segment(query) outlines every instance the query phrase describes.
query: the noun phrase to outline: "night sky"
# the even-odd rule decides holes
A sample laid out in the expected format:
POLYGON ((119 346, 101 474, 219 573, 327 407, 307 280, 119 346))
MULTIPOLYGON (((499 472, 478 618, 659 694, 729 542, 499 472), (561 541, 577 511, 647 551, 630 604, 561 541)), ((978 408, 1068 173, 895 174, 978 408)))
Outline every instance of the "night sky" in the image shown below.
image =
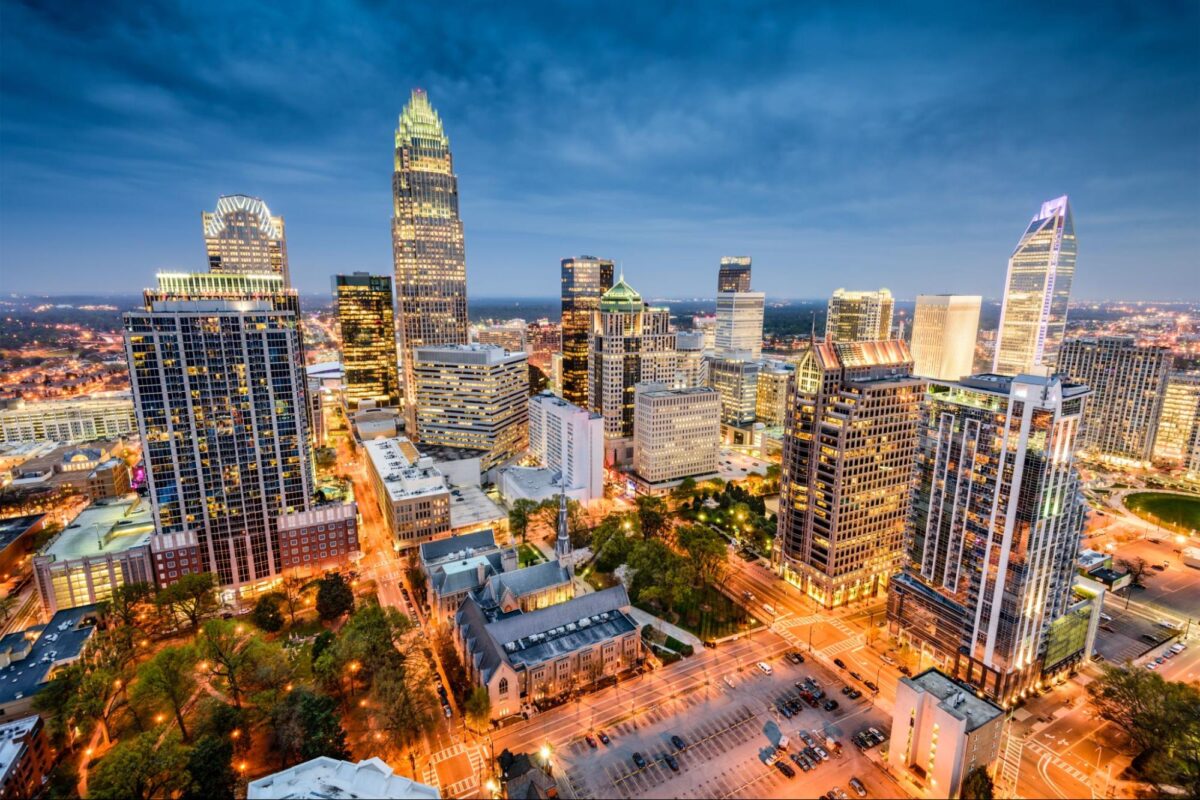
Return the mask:
POLYGON ((1000 295, 1007 257, 1042 200, 1066 193, 1072 198, 1080 247, 1073 299, 1200 299, 1200 4, 980 3, 910 4, 806 3, 276 3, 18 3, 0 4, 0 289, 13 292, 135 291, 162 269, 205 269, 200 216, 223 193, 257 194, 286 219, 293 281, 304 291, 328 289, 330 273, 357 269, 391 274, 390 197, 394 127, 412 86, 425 87, 447 125, 459 178, 470 292, 476 296, 552 296, 558 292, 558 259, 583 253, 615 258, 638 290, 659 297, 712 296, 721 254, 753 255, 755 288, 778 298, 819 297, 835 289, 889 287, 901 298, 928 291, 1000 295))

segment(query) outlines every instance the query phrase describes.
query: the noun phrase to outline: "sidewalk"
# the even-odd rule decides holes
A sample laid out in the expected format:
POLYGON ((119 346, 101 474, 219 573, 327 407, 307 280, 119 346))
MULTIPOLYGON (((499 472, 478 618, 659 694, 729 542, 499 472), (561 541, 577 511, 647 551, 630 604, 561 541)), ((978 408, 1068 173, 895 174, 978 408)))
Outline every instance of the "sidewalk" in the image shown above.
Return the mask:
POLYGON ((638 624, 649 624, 660 631, 686 644, 691 644, 695 649, 704 646, 699 638, 689 632, 634 606, 630 609, 630 614, 638 624))

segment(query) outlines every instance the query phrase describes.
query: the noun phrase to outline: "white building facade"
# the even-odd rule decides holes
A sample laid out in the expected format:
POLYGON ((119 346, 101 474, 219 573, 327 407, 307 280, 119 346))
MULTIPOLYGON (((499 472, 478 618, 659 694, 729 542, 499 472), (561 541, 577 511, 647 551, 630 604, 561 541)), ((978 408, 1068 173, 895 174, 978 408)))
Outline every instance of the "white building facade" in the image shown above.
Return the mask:
POLYGON ((912 329, 911 349, 914 360, 914 375, 941 380, 957 380, 973 373, 976 341, 982 300, 981 296, 949 295, 945 294, 931 295, 917 296, 912 329))
POLYGON ((543 392, 529 399, 529 450, 542 466, 560 471, 562 487, 584 502, 602 498, 604 477, 603 464, 603 420, 601 416, 579 407, 548 392, 543 392))

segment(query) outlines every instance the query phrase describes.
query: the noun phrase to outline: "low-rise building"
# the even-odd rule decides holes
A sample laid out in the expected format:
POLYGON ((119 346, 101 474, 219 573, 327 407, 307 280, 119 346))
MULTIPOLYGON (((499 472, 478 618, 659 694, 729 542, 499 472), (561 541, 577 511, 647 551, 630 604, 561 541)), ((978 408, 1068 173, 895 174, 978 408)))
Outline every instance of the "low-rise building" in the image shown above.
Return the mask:
POLYGON ((575 594, 571 570, 557 559, 522 568, 491 575, 484 583, 482 587, 472 594, 486 614, 507 614, 517 611, 528 612, 552 606, 574 598, 575 594))
POLYGON ((78 660, 87 642, 95 632, 99 606, 91 605, 60 611, 54 615, 47 624, 34 626, 22 631, 10 633, 0 638, 0 717, 13 717, 29 713, 32 709, 33 698, 43 689, 58 669, 78 660))
POLYGON ((953 798, 958 796, 964 776, 977 767, 991 768, 999 753, 1004 714, 1000 707, 975 693, 974 688, 957 682, 937 669, 929 669, 913 677, 902 677, 897 686, 887 758, 890 767, 909 776, 935 796, 953 798))
POLYGON ((451 533, 450 490, 443 475, 428 457, 423 457, 405 436, 368 441, 363 445, 368 457, 367 464, 377 501, 397 549, 409 548, 451 533))
POLYGON ((25 800, 36 796, 41 792, 43 780, 53 767, 55 759, 40 716, 32 715, 0 724, 0 800, 25 800))
POLYGON ((523 707, 575 690, 582 689, 635 668, 643 660, 639 627, 630 614, 630 602, 624 586, 617 586, 534 611, 490 614, 471 596, 464 600, 455 617, 456 642, 472 682, 487 689, 491 699, 491 717, 498 719, 519 713, 523 707))
POLYGON ((437 789, 396 774, 392 768, 379 758, 370 758, 355 763, 322 756, 270 775, 250 782, 247 787, 247 800, 297 800, 301 798, 321 798, 343 800, 436 800, 441 797, 437 789))
POLYGON ((67 443, 76 443, 137 434, 137 425, 132 399, 128 393, 114 393, 107 396, 88 397, 28 403, 20 399, 13 401, 0 410, 0 443, 14 443, 53 441, 67 443))
POLYGON ((34 514, 11 518, 0 519, 0 580, 6 581, 23 571, 31 554, 36 535, 45 528, 50 516, 45 514, 34 514))
POLYGON ((350 563, 360 553, 357 523, 357 505, 351 503, 332 503, 316 506, 309 510, 283 514, 277 519, 277 533, 279 544, 280 568, 284 570, 296 570, 303 574, 314 574, 325 570, 340 568, 350 563))
POLYGON ((86 606, 108 600, 119 586, 135 583, 155 583, 155 569, 152 561, 150 544, 154 526, 152 507, 136 495, 128 495, 118 500, 96 502, 88 506, 33 557, 33 569, 35 581, 45 618, 62 610, 86 606))
POLYGON ((517 568, 518 560, 515 549, 498 546, 491 528, 458 535, 421 544, 419 554, 421 569, 426 578, 427 602, 434 619, 450 619, 463 599, 470 593, 483 587, 489 577, 517 568))

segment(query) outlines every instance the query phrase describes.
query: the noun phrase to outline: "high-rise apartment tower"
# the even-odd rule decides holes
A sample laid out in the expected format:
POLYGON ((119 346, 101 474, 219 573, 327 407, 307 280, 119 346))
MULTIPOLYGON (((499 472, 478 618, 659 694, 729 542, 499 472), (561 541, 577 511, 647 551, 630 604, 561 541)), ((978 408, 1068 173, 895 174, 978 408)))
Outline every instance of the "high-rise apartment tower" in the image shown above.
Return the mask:
POLYGON ((286 285, 290 281, 284 223, 282 216, 272 216, 268 207, 261 199, 244 195, 228 195, 219 198, 214 212, 203 212, 202 218, 209 269, 215 273, 264 273, 280 275, 286 285))
POLYGON ((341 353, 344 372, 345 396, 349 405, 356 408, 362 400, 374 400, 379 405, 395 408, 399 406, 400 390, 394 332, 392 283, 390 277, 357 272, 349 275, 334 275, 333 280, 334 297, 342 344, 341 353))

